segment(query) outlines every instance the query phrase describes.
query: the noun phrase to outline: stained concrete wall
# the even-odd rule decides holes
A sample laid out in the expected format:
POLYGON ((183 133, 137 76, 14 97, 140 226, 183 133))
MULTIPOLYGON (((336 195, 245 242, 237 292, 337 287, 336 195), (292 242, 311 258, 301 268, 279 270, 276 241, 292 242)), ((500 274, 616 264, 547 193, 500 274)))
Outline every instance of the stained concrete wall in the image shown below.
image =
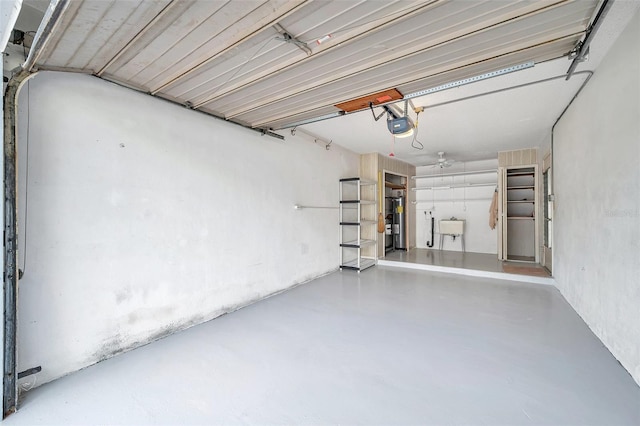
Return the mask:
POLYGON ((640 39, 640 16, 637 12, 634 18, 615 43, 588 84, 556 127, 554 142, 554 168, 556 203, 553 252, 554 274, 560 291, 612 353, 640 385, 640 229, 640 51, 637 44, 640 39))
POLYGON ((337 206, 339 178, 358 175, 358 156, 335 145, 329 150, 289 134, 284 142, 86 75, 42 72, 29 82, 20 95, 20 268, 25 270, 19 293, 19 370, 41 365, 40 384, 175 331, 212 318, 338 268, 339 258, 338 210, 318 209, 294 210, 293 205, 337 206))

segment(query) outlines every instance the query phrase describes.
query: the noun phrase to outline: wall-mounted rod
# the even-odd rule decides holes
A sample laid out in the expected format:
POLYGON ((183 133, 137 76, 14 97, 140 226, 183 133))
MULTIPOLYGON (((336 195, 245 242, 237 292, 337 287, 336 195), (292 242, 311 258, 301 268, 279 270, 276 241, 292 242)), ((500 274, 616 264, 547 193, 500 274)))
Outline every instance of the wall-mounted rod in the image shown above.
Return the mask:
MULTIPOLYGON (((490 91, 451 100, 433 104, 422 106, 423 110, 435 108, 472 99, 478 98, 486 96, 523 88, 530 86, 549 82, 561 79, 566 79, 566 74, 561 75, 534 81, 490 91)), ((576 75, 592 73, 591 71, 578 71, 572 75, 576 75)))
POLYGON ((411 179, 433 178, 442 177, 460 176, 473 175, 482 174, 497 173, 497 169, 489 169, 485 170, 471 171, 460 172, 456 172, 439 174, 425 175, 420 175, 412 176, 411 179))
POLYGON ((447 202, 463 202, 486 201, 490 201, 493 199, 491 198, 465 198, 467 199, 460 198, 456 198, 454 199, 448 199, 430 200, 426 200, 412 201, 412 204, 420 205, 423 204, 446 203, 447 202))
POLYGON ((452 185, 437 186, 425 187, 420 187, 412 188, 412 191, 425 190, 429 190, 452 189, 463 188, 478 187, 495 186, 498 184, 494 183, 471 183, 452 185))
POLYGON ((338 207, 326 206, 311 206, 299 205, 297 204, 292 207, 296 210, 307 209, 338 209, 338 207))
POLYGON ((301 133, 314 140, 314 144, 319 142, 325 145, 325 149, 329 151, 331 145, 333 141, 332 140, 328 141, 325 139, 306 130, 295 127, 290 131, 292 136, 295 136, 296 133, 301 133))

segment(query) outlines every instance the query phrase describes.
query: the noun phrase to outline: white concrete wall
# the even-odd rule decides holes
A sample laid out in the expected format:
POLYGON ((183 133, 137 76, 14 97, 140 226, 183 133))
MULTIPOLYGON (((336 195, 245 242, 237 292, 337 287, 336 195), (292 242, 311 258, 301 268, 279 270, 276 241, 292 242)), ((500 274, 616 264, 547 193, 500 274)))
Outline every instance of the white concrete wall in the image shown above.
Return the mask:
MULTIPOLYGON (((453 217, 466 220, 465 227, 465 241, 466 251, 471 252, 497 254, 497 229, 491 230, 489 226, 489 211, 491 200, 497 184, 497 173, 480 175, 416 179, 416 187, 425 187, 455 185, 466 183, 492 182, 496 185, 471 188, 465 188, 429 190, 420 190, 416 192, 416 237, 416 244, 418 248, 428 248, 426 244, 430 239, 431 228, 429 211, 435 219, 435 235, 434 248, 438 249, 440 236, 437 221, 453 217)), ((493 160, 475 161, 464 164, 458 163, 442 170, 429 167, 417 167, 416 176, 477 170, 497 169, 497 159, 493 160)), ((443 245, 443 250, 461 251, 461 244, 458 238, 454 241, 451 237, 446 236, 443 245)))
POLYGON ((21 268, 25 270, 19 294, 19 370, 41 365, 38 385, 175 331, 212 318, 338 268, 339 258, 338 210, 316 209, 294 210, 293 205, 337 206, 339 178, 357 175, 359 156, 334 145, 330 150, 289 134, 284 142, 88 76, 62 73, 44 73, 37 75, 21 93, 20 124, 21 268), (28 202, 28 218, 24 225, 25 202, 28 202), (26 183, 28 122, 28 188, 26 183))
POLYGON ((612 353, 640 384, 640 263, 640 54, 638 47, 640 37, 640 16, 637 12, 631 22, 613 46, 586 87, 556 127, 554 142, 554 168, 556 203, 553 256, 554 274, 560 291, 612 353))

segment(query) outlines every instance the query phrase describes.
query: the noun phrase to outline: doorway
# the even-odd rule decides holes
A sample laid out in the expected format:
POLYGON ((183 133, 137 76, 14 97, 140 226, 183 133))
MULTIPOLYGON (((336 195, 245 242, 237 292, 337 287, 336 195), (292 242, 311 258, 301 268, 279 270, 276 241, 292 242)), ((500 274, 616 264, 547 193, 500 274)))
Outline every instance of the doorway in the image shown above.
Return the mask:
POLYGON ((408 185, 408 176, 383 170, 384 192, 384 214, 385 222, 384 245, 384 253, 395 251, 406 251, 408 248, 408 195, 407 191, 408 185))

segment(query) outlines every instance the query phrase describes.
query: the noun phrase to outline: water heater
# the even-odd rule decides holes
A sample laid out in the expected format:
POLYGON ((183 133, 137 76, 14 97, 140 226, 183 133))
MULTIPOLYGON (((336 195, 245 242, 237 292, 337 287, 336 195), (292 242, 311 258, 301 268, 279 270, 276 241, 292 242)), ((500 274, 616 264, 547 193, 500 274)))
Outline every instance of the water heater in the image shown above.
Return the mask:
POLYGON ((392 198, 393 218, 393 226, 392 224, 394 243, 394 249, 399 250, 406 250, 406 217, 405 198, 403 197, 392 198))

